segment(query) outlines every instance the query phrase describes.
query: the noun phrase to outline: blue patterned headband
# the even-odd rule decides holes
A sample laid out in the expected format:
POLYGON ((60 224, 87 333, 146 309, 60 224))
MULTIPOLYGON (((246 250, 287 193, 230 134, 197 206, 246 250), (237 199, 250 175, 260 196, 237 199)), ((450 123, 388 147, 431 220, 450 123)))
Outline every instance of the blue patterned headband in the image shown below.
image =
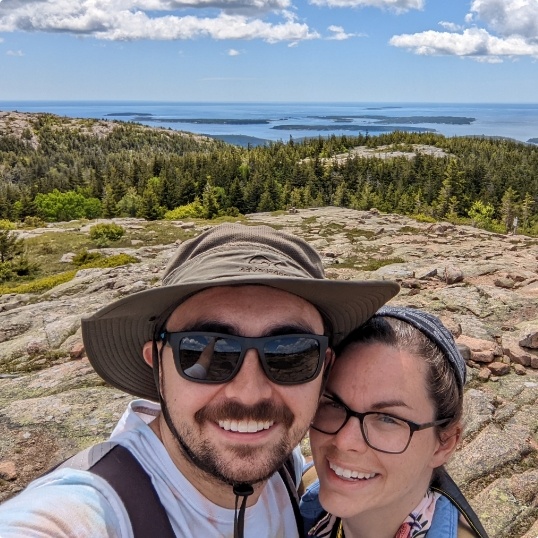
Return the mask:
POLYGON ((377 311, 374 317, 392 317, 403 321, 411 325, 420 331, 436 344, 451 364, 456 374, 457 380, 462 390, 466 380, 466 366, 463 358, 457 347, 453 336, 437 317, 424 311, 412 308, 400 307, 384 306, 377 311))

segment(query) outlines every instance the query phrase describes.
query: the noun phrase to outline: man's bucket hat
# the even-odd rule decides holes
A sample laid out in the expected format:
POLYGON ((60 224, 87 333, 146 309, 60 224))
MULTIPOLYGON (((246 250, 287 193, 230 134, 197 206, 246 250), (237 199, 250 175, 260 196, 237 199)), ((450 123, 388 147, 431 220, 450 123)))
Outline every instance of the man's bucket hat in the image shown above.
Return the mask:
POLYGON ((131 394, 153 400, 159 400, 151 367, 143 360, 142 346, 154 337, 155 332, 177 306, 193 294, 210 287, 242 285, 265 285, 289 292, 310 302, 328 319, 332 326, 334 343, 372 316, 380 307, 398 293, 399 285, 389 281, 333 281, 325 277, 320 256, 308 243, 297 237, 266 226, 246 226, 238 224, 222 224, 206 231, 195 238, 182 243, 166 268, 161 285, 123 298, 103 308, 93 315, 82 320, 82 335, 88 358, 98 374, 111 385, 131 394))

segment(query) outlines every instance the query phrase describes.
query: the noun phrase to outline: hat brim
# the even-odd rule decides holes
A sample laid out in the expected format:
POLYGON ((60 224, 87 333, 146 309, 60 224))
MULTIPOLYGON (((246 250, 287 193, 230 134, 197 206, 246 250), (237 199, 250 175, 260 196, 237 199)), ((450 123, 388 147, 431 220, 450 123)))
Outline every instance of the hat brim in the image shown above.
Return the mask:
POLYGON ((304 299, 318 308, 329 319, 333 330, 332 337, 334 345, 351 331, 366 321, 384 304, 399 292, 398 283, 387 281, 336 281, 325 279, 285 278, 244 276, 239 283, 237 278, 221 279, 213 285, 207 281, 154 288, 123 298, 82 320, 82 333, 87 355, 96 372, 111 385, 130 394, 156 401, 158 396, 151 367, 145 361, 142 354, 143 345, 154 337, 155 322, 166 312, 197 292, 214 286, 264 285, 286 291, 304 299))

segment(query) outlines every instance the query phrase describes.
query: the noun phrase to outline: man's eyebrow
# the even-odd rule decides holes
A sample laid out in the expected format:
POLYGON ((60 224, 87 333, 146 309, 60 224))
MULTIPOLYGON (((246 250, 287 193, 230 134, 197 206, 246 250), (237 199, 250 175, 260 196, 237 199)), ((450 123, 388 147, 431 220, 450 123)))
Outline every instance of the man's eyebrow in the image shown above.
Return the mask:
MULTIPOLYGON (((185 332, 198 331, 219 333, 239 336, 243 336, 240 330, 235 325, 215 320, 205 320, 194 322, 181 328, 178 332, 185 332)), ((268 336, 275 336, 291 334, 313 334, 312 328, 298 323, 292 323, 294 324, 276 325, 268 328, 263 334, 257 335, 261 337, 268 336)))
POLYGON ((312 327, 297 323, 281 325, 271 327, 267 332, 266 330, 265 336, 274 336, 290 334, 314 334, 312 327))
POLYGON ((219 321, 213 320, 206 320, 202 321, 197 321, 190 324, 179 329, 178 332, 194 332, 198 331, 219 333, 228 334, 236 334, 236 328, 234 325, 219 321))

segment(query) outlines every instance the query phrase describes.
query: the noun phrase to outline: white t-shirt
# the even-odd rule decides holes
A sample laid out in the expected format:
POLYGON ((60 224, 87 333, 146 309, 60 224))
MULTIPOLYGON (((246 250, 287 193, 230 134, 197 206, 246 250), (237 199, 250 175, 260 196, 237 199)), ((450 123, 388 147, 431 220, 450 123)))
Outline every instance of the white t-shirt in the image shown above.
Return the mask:
MULTIPOLYGON (((132 538, 133 534, 125 508, 116 493, 105 480, 89 472, 63 468, 55 471, 33 482, 20 494, 0 505, 0 538, 132 538)), ((153 484, 167 513, 176 536, 199 538, 214 537, 233 538, 234 510, 220 507, 209 501, 194 488, 175 466, 161 442, 147 425, 159 411, 159 406, 149 401, 135 400, 129 406, 111 435, 111 439, 129 449, 152 479, 153 484)), ((294 538, 298 536, 294 514, 287 489, 277 472, 267 483, 256 504, 245 510, 245 538, 294 538)), ((299 481, 304 460, 298 448, 293 452, 299 481)))

